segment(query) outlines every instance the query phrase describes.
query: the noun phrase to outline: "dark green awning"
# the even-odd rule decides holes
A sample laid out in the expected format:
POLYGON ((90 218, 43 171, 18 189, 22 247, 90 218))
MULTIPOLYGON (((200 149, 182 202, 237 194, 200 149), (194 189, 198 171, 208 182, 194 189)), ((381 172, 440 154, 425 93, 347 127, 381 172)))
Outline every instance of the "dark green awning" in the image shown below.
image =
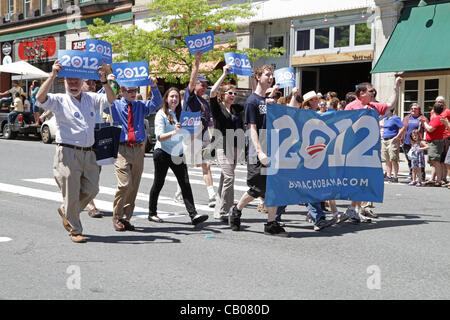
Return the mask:
POLYGON ((422 7, 407 7, 402 10, 401 16, 386 46, 371 73, 414 71, 445 69, 450 69, 450 2, 433 4, 422 7))
MULTIPOLYGON (((36 28, 23 31, 15 32, 3 35, 0 35, 0 42, 10 41, 20 39, 42 36, 49 34, 72 30, 71 24, 65 22, 63 23, 55 24, 39 28, 36 28)), ((115 23, 132 20, 132 13, 133 12, 129 11, 122 12, 113 14, 101 15, 100 16, 83 19, 80 22, 80 28, 86 28, 89 24, 93 24, 93 20, 97 17, 103 19, 107 23, 115 23)))

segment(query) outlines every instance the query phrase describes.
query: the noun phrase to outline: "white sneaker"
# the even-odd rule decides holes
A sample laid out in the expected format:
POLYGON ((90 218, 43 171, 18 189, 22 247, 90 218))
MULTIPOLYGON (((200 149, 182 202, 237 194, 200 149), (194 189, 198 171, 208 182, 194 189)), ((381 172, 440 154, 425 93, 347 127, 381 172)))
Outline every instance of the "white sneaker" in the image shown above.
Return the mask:
POLYGON ((361 220, 358 213, 356 212, 354 208, 348 208, 345 213, 349 218, 349 222, 354 224, 358 224, 362 221, 361 220))

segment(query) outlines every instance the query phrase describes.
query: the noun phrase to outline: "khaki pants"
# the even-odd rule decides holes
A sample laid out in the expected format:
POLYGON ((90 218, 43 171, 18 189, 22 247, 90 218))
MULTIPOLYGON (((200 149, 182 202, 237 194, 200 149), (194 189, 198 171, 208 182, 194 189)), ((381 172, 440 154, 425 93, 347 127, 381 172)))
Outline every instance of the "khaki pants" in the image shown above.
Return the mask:
POLYGON ((219 218, 224 215, 228 215, 230 209, 234 204, 234 192, 235 170, 236 166, 237 152, 235 148, 234 153, 234 159, 230 159, 231 155, 226 156, 224 149, 216 149, 217 159, 219 163, 222 170, 220 178, 218 190, 217 192, 218 196, 216 200, 215 210, 214 214, 214 218, 219 218))
POLYGON ((73 149, 68 147, 58 146, 55 153, 53 170, 55 180, 62 192, 64 203, 63 208, 67 219, 72 228, 71 234, 82 234, 82 225, 80 219, 80 212, 86 207, 89 202, 95 198, 99 190, 99 167, 96 162, 96 156, 94 151, 85 151, 73 149))
POLYGON ((116 175, 118 180, 118 184, 113 205, 113 219, 124 219, 128 221, 132 218, 135 205, 135 201, 138 191, 143 170, 144 162, 144 150, 140 145, 136 145, 133 147, 121 144, 119 147, 118 157, 114 165, 116 175))

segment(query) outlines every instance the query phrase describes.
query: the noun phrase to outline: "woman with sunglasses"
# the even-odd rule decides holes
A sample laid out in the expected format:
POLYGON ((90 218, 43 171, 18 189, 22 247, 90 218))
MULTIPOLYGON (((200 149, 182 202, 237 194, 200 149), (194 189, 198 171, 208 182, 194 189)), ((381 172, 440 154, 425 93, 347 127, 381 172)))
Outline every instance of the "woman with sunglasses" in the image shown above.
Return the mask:
POLYGON ((216 202, 214 217, 224 222, 228 222, 228 213, 234 202, 234 191, 235 169, 237 163, 238 151, 244 150, 245 143, 242 118, 241 113, 243 106, 234 104, 236 97, 236 87, 232 85, 224 85, 218 94, 219 89, 229 70, 231 70, 231 66, 227 65, 223 67, 223 74, 217 81, 212 88, 210 93, 211 109, 214 120, 215 138, 217 142, 217 146, 216 153, 219 164, 222 170, 217 194, 218 198, 216 202), (242 139, 241 139, 240 133, 242 133, 242 139))
POLYGON ((181 102, 179 90, 173 87, 166 91, 162 99, 163 103, 155 117, 155 132, 156 140, 155 149, 153 154, 154 168, 154 179, 149 198, 149 213, 148 220, 155 222, 164 222, 157 214, 157 205, 160 192, 164 185, 167 173, 169 168, 173 171, 181 188, 182 194, 186 209, 191 219, 192 224, 196 225, 208 219, 208 215, 201 215, 197 213, 189 180, 188 172, 185 160, 183 156, 183 150, 182 143, 183 135, 180 131, 181 125, 179 121, 181 113, 181 102))
MULTIPOLYGON (((420 134, 420 138, 423 139, 424 133, 425 128, 420 119, 424 118, 424 121, 428 122, 424 116, 422 114, 419 106, 416 102, 410 105, 410 114, 404 117, 403 122, 404 126, 406 129, 401 137, 401 143, 404 154, 407 155, 411 148, 410 136, 413 130, 418 130, 420 134)), ((406 156, 408 162, 409 172, 410 178, 412 178, 412 171, 411 160, 406 156)), ((425 168, 422 173, 422 179, 425 180, 425 168)))

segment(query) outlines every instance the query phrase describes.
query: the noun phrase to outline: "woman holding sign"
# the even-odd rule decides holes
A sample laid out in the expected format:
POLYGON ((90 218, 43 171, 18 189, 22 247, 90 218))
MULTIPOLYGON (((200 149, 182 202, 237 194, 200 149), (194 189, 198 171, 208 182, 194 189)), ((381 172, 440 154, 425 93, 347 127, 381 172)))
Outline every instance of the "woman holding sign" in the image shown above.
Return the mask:
POLYGON ((181 187, 183 199, 193 225, 196 225, 208 219, 208 215, 201 215, 196 212, 192 191, 189 180, 188 171, 183 156, 181 125, 178 121, 180 117, 181 113, 180 94, 178 89, 172 87, 164 94, 162 106, 155 116, 155 135, 157 140, 153 156, 155 175, 149 198, 149 220, 155 222, 164 222, 157 216, 157 205, 160 191, 163 188, 168 169, 170 168, 176 176, 179 186, 181 187))
POLYGON ((217 142, 217 146, 216 153, 219 164, 222 170, 217 194, 219 197, 216 203, 214 217, 228 223, 228 214, 230 209, 234 203, 234 191, 235 169, 237 162, 237 150, 245 150, 245 141, 242 117, 240 113, 244 106, 234 105, 236 94, 236 87, 232 85, 226 85, 222 87, 218 96, 219 88, 231 68, 230 64, 223 67, 223 74, 214 85, 210 92, 211 109, 214 120, 214 128, 220 132, 215 135, 217 142), (241 134, 239 140, 239 132, 241 134))

